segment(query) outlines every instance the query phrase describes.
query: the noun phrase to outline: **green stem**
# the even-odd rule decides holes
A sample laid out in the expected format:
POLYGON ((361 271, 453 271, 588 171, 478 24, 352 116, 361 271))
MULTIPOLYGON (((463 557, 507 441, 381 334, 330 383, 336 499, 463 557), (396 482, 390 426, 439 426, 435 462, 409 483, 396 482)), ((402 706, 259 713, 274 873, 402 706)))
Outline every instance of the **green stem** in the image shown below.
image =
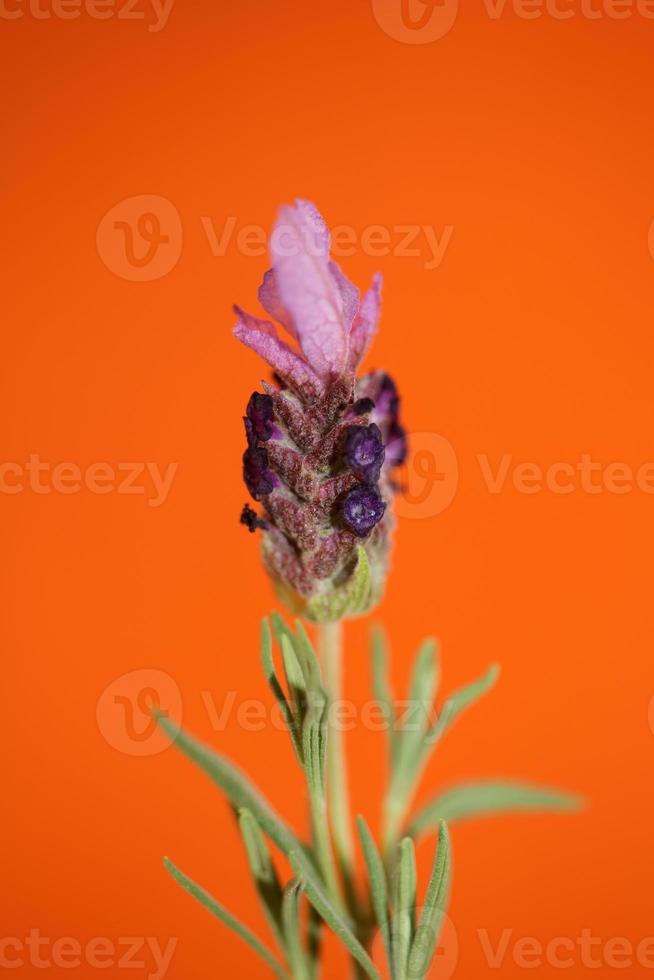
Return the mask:
POLYGON ((325 623, 319 627, 319 645, 325 681, 331 706, 329 717, 329 735, 327 755, 328 808, 337 858, 341 871, 349 907, 356 919, 360 913, 355 886, 354 871, 355 864, 353 832, 351 823, 344 735, 339 725, 335 723, 337 712, 334 705, 342 699, 343 676, 342 623, 325 623))

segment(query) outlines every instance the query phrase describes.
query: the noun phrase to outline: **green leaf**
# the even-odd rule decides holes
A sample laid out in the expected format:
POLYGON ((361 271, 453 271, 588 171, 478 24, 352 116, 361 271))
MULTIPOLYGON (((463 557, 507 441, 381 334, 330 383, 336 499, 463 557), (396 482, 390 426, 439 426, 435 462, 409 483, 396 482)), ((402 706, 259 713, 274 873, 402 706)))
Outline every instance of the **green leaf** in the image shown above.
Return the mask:
POLYGON ((265 617, 262 621, 261 636, 261 658, 265 675, 272 692, 279 706, 283 720, 289 732, 298 761, 302 766, 302 754, 298 728, 287 700, 286 696, 277 676, 274 664, 272 648, 272 639, 268 621, 265 617))
POLYGON ((394 977, 388 907, 388 885, 384 865, 376 845, 365 820, 363 816, 358 816, 357 825, 366 864, 374 914, 382 935, 387 958, 392 977, 394 977))
POLYGON ((298 642, 298 639, 282 617, 276 612, 272 612, 271 618, 275 639, 279 647, 283 650, 285 640, 290 646, 303 676, 303 680, 299 685, 305 690, 308 686, 306 679, 309 672, 309 667, 307 663, 306 652, 304 646, 298 642))
POLYGON ((450 696, 444 704, 437 720, 434 724, 428 737, 428 743, 433 745, 438 742, 445 733, 453 724, 462 712, 475 703, 484 695, 490 691, 497 681, 500 671, 498 665, 494 664, 489 669, 481 678, 450 696))
POLYGON ((290 639, 292 639, 292 632, 281 615, 274 611, 271 614, 271 620, 273 632, 277 644, 281 647, 282 638, 285 634, 290 639))
POLYGON ((294 638, 294 644, 300 660, 305 666, 307 678, 307 685, 310 689, 319 690, 322 688, 322 680, 320 664, 312 643, 301 620, 295 620, 296 634, 294 638))
POLYGON ((302 881, 295 877, 285 889, 283 897, 282 912, 284 933, 289 964, 294 980, 308 980, 310 973, 301 937, 301 922, 300 918, 302 893, 304 889, 302 881))
POLYGON ((323 920, 313 905, 309 902, 309 914, 307 926, 307 930, 308 936, 307 940, 309 965, 311 980, 317 980, 320 972, 320 954, 322 942, 323 920))
POLYGON ((425 736, 431 724, 431 713, 439 679, 439 666, 436 642, 430 639, 423 643, 416 657, 409 690, 409 704, 401 725, 397 730, 397 749, 393 777, 401 784, 413 782, 421 756, 421 751, 425 736))
POLYGON ((164 858, 164 865, 166 869, 180 886, 185 890, 213 915, 235 932, 242 939, 259 955, 281 980, 291 980, 286 970, 281 966, 270 952, 251 931, 234 916, 214 899, 202 888, 188 877, 167 858, 164 858))
POLYGON ((435 951, 449 897, 450 872, 451 862, 449 836, 445 822, 440 823, 437 847, 432 873, 426 894, 424 908, 409 957, 408 976, 417 978, 426 976, 435 951))
POLYGON ((396 872, 395 893, 395 904, 393 917, 392 938, 394 973, 396 980, 406 980, 408 960, 415 926, 415 917, 417 881, 414 843, 411 838, 407 837, 401 841, 399 849, 399 864, 396 872))
POLYGON ((324 890, 323 886, 314 869, 305 854, 299 851, 295 851, 288 856, 295 875, 301 878, 304 884, 307 896, 316 910, 372 980, 381 980, 379 973, 364 948, 353 933, 349 921, 334 906, 324 890))
POLYGON ((384 849, 386 856, 393 854, 396 841, 400 835, 404 819, 429 753, 426 736, 431 724, 431 716, 434 698, 438 687, 440 671, 437 648, 434 640, 426 640, 419 649, 413 667, 409 691, 408 709, 401 720, 396 721, 395 736, 395 748, 390 783, 385 803, 384 849))
POLYGON ((326 791, 326 773, 325 769, 327 738, 324 722, 324 713, 327 707, 323 705, 322 713, 317 716, 315 712, 308 716, 304 724, 303 737, 303 754, 305 762, 305 773, 310 802, 313 832, 313 852, 324 881, 331 895, 336 896, 340 894, 340 883, 327 818, 326 791))
POLYGON ((303 754, 305 761, 305 769, 308 787, 310 795, 323 803, 326 797, 326 781, 325 764, 327 741, 327 736, 324 730, 324 712, 314 714, 306 719, 303 731, 303 754))
POLYGON ((297 634, 292 632, 278 613, 272 613, 272 619, 274 635, 281 649, 287 683, 293 707, 291 714, 295 723, 295 731, 300 732, 306 714, 315 705, 319 711, 327 701, 327 696, 323 688, 319 662, 306 631, 300 622, 296 620, 297 634))
POLYGON ((462 712, 478 700, 493 687, 499 675, 499 666, 493 665, 483 677, 450 696, 445 702, 437 719, 423 739, 414 757, 407 762, 398 759, 384 805, 385 816, 384 829, 384 852, 387 857, 392 854, 394 845, 402 827, 419 779, 436 745, 462 712))
POLYGON ((181 751, 207 774, 211 780, 221 788, 236 810, 247 809, 254 815, 260 827, 284 853, 301 850, 303 846, 293 831, 276 812, 267 800, 240 769, 228 760, 177 727, 177 725, 162 715, 158 715, 157 721, 181 751))
POLYGON ((390 749, 391 763, 394 760, 397 748, 397 739, 395 731, 395 713, 394 700, 388 677, 388 664, 389 658, 387 637, 381 625, 374 625, 372 634, 373 694, 383 713, 390 749))
POLYGON ((293 709, 293 714, 297 725, 301 726, 306 712, 307 696, 306 680, 296 653, 292 640, 285 633, 281 638, 281 647, 286 679, 293 709))
POLYGON ((320 592, 306 601, 305 618, 317 623, 326 623, 335 622, 347 617, 363 614, 370 607, 372 595, 372 583, 370 566, 367 554, 362 544, 357 549, 357 563, 351 575, 341 585, 332 585, 329 591, 320 592))
POLYGON ((409 832, 415 837, 420 837, 433 830, 441 820, 451 823, 477 817, 481 817, 508 812, 563 811, 576 811, 583 805, 579 797, 558 791, 525 783, 502 781, 486 781, 460 784, 450 788, 425 805, 412 820, 409 832))
POLYGON ((285 948, 285 943, 282 922, 282 907, 283 893, 268 847, 257 821, 249 810, 243 808, 239 814, 239 824, 243 838, 250 868, 255 881, 255 886, 271 929, 282 950, 285 948))

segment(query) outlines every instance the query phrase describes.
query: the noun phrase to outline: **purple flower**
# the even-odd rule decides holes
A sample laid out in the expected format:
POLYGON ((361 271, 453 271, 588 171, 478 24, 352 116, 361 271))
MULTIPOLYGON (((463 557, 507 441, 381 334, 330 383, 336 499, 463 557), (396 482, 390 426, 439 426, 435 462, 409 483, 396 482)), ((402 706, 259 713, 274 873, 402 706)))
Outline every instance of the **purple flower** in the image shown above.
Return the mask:
POLYGON ((360 398, 353 404, 352 409, 353 413, 358 416, 369 414, 375 409, 375 402, 370 398, 360 398))
POLYGON ((330 238, 327 226, 315 207, 304 200, 281 209, 270 240, 272 267, 266 273, 257 295, 268 319, 260 318, 237 307, 236 337, 262 357, 272 369, 272 379, 262 381, 264 391, 251 394, 244 419, 248 444, 243 460, 243 475, 252 498, 261 502, 262 518, 246 506, 240 520, 252 531, 262 528, 262 558, 281 598, 292 608, 319 622, 365 611, 380 597, 385 581, 393 520, 388 504, 392 499, 391 467, 403 458, 405 439, 398 418, 399 400, 394 383, 384 372, 373 372, 357 380, 356 372, 376 333, 381 303, 381 278, 378 274, 363 297, 329 256, 330 238), (369 588, 348 592, 354 574, 369 575, 369 588))
POLYGON ((399 409, 399 397, 395 383, 389 374, 383 373, 380 379, 379 390, 375 402, 375 408, 377 413, 390 419, 396 419, 399 409))
POLYGON ((394 381, 386 372, 374 372, 360 380, 357 391, 360 396, 354 407, 364 402, 372 403, 373 407, 367 414, 379 426, 385 446, 385 466, 396 467, 405 462, 408 450, 406 431, 399 422, 400 398, 394 381))
POLYGON ((342 515, 344 523, 357 537, 362 538, 367 536, 383 517, 386 507, 380 496, 379 491, 373 487, 358 487, 350 492, 345 498, 342 505, 342 515))
POLYGON ((366 426, 351 426, 347 429, 343 446, 343 458, 347 466, 369 484, 377 483, 380 477, 382 465, 384 461, 385 452, 380 429, 374 422, 366 426))
POLYGON ((268 467, 269 463, 267 452, 263 449, 250 446, 243 455, 243 478, 254 500, 258 500, 263 496, 271 493, 274 488, 274 477, 268 467))
POLYGON ((326 224, 313 204, 299 199, 295 207, 284 206, 281 210, 270 240, 273 268, 267 272, 259 291, 259 299, 264 310, 283 327, 300 349, 295 350, 281 338, 273 322, 257 318, 236 307, 239 320, 233 331, 237 338, 261 355, 294 391, 309 400, 315 400, 324 394, 330 381, 354 372, 367 351, 377 329, 381 300, 381 275, 375 276, 371 287, 360 302, 359 292, 329 257, 330 237, 326 224))
POLYGON ((272 398, 268 395, 257 392, 253 392, 247 405, 245 423, 248 440, 251 445, 257 440, 266 441, 270 439, 273 433, 273 419, 274 419, 272 398))
POLYGON ((406 431, 396 420, 390 425, 387 437, 386 455, 387 461, 389 466, 394 467, 401 466, 406 460, 408 452, 408 447, 406 431))

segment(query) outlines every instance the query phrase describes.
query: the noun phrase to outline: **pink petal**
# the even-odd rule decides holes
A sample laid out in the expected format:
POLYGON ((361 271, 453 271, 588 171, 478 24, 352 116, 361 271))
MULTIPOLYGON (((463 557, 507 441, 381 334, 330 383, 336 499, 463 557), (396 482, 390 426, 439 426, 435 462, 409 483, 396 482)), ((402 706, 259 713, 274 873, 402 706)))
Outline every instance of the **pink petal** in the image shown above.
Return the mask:
POLYGON ((340 375, 345 368, 349 342, 349 328, 346 324, 342 293, 329 267, 329 232, 320 214, 312 204, 298 199, 296 207, 286 206, 282 208, 271 238, 271 251, 282 305, 292 317, 300 346, 308 362, 320 377, 325 380, 331 375, 340 375))
POLYGON ((297 340, 297 336, 291 316, 282 304, 279 293, 279 285, 274 269, 270 269, 265 272, 264 278, 259 288, 258 293, 259 302, 263 308, 273 319, 282 324, 292 337, 297 340))
POLYGON ((373 277, 372 285, 362 299, 358 314, 353 324, 350 339, 349 365, 350 369, 355 370, 367 352, 376 333, 381 309, 381 292, 383 280, 381 273, 376 273, 373 277))
POLYGON ((275 326, 268 321, 258 319, 237 307, 233 307, 240 318, 233 330, 234 335, 243 343, 257 353, 293 388, 306 400, 314 400, 322 395, 324 389, 321 381, 310 366, 283 341, 279 338, 275 326))
POLYGON ((358 289, 343 273, 338 264, 330 260, 329 268, 339 290, 343 304, 343 310, 346 327, 350 328, 359 308, 360 294, 358 289))

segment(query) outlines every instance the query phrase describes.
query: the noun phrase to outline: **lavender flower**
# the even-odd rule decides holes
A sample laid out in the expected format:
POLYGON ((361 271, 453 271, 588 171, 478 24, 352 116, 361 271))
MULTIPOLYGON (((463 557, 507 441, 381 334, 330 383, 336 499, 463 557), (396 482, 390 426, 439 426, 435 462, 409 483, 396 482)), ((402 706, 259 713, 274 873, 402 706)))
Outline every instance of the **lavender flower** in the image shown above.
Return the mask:
POLYGON ((353 534, 361 538, 366 537, 384 515, 386 504, 382 500, 378 490, 371 487, 360 487, 353 490, 345 497, 342 510, 344 521, 353 534))
POLYGON ((263 506, 265 521, 248 508, 244 522, 251 531, 263 529, 263 559, 280 595, 294 610, 320 622, 365 612, 380 596, 385 581, 392 524, 390 469, 404 459, 406 439, 398 420, 399 397, 390 376, 378 371, 356 380, 356 371, 376 332, 381 302, 381 276, 376 275, 364 298, 329 257, 330 237, 323 218, 312 204, 299 200, 294 207, 283 206, 271 237, 272 268, 265 275, 258 296, 270 319, 260 319, 235 306, 238 317, 234 335, 271 365, 274 382, 263 382, 264 393, 252 393, 244 417, 247 445, 243 460, 244 479, 251 496, 263 506), (283 340, 273 320, 282 326, 289 337, 283 340))
POLYGON ((268 395, 253 392, 248 403, 244 420, 249 444, 257 440, 266 441, 270 439, 274 430, 273 422, 274 416, 272 398, 268 395))
POLYGON ((385 455, 385 451, 380 429, 374 422, 366 426, 360 425, 352 425, 346 431, 344 443, 343 456, 346 465, 366 482, 370 484, 376 484, 379 480, 385 455))

